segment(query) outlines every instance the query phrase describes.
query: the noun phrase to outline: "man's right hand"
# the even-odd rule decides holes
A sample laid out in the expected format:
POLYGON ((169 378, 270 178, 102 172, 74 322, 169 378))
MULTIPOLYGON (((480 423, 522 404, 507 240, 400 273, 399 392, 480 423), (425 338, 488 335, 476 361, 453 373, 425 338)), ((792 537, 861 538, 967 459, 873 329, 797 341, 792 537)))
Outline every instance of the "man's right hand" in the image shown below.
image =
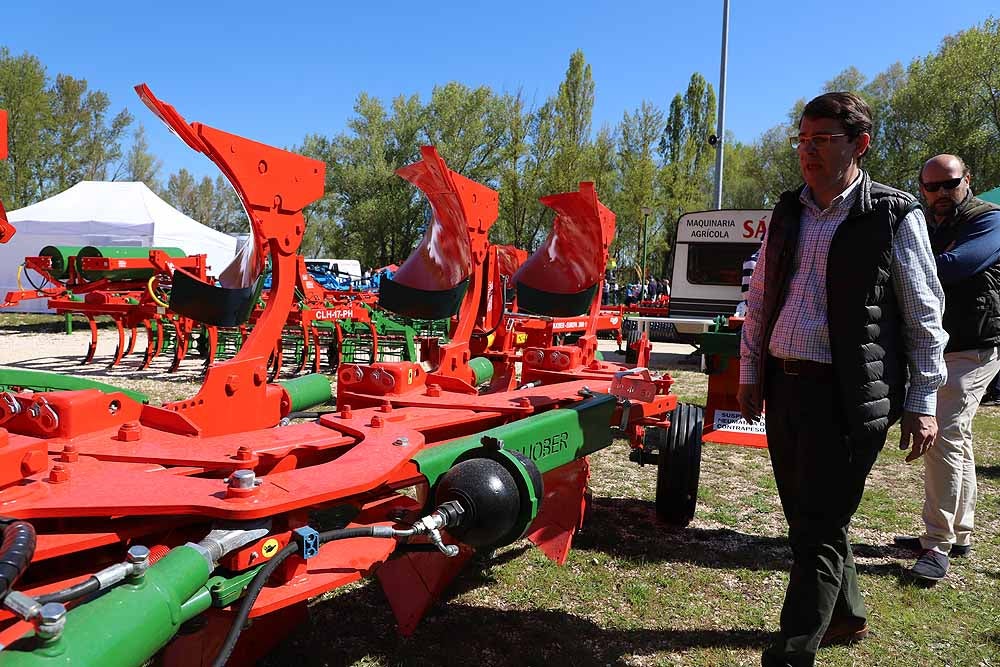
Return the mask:
POLYGON ((738 403, 739 401, 741 416, 749 422, 754 422, 760 419, 762 412, 762 404, 759 385, 755 384, 740 384, 737 395, 738 403))

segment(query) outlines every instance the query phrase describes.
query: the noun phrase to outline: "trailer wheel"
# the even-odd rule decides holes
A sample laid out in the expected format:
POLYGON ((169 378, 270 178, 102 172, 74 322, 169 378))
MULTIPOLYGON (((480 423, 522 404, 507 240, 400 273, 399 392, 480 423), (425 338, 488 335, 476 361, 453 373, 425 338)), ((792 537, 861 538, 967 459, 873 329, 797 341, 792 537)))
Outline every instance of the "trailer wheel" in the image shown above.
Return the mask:
POLYGON ((658 450, 656 497, 656 510, 658 518, 671 526, 686 527, 695 515, 700 471, 703 418, 703 408, 694 405, 678 404, 670 417, 671 424, 668 429, 647 429, 647 445, 658 450))

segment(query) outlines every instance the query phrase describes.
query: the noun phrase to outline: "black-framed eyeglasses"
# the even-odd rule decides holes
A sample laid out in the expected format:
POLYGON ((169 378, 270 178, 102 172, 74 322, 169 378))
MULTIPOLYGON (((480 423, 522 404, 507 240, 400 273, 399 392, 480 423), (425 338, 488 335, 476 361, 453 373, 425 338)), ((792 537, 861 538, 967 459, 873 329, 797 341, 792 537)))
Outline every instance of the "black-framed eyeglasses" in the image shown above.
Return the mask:
POLYGON ((793 149, 797 149, 801 146, 810 143, 818 149, 825 147, 836 137, 848 136, 847 133, 818 133, 811 135, 789 136, 789 143, 793 149))
POLYGON ((950 190, 956 189, 964 179, 964 177, 960 177, 942 181, 926 183, 921 181, 922 188, 928 192, 937 192, 941 189, 950 190))

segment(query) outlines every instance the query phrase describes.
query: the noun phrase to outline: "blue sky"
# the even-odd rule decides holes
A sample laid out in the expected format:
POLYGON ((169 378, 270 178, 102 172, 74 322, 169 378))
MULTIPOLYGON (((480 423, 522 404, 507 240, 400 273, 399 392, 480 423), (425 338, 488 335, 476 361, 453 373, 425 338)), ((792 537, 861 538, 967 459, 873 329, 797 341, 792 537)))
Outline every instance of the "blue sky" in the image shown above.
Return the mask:
MULTIPOLYGON (((583 49, 596 84, 594 126, 613 125, 645 99, 665 109, 696 70, 718 87, 721 38, 722 0, 680 3, 667 0, 475 3, 370 1, 366 2, 224 2, 176 0, 168 3, 45 1, 4 3, 0 43, 15 53, 29 52, 38 56, 52 74, 69 73, 110 94, 114 111, 126 105, 146 128, 151 148, 163 162, 162 177, 184 166, 199 175, 216 173, 214 166, 185 147, 137 101, 131 86, 142 81, 187 117, 270 144, 293 145, 308 133, 337 134, 344 129, 357 95, 363 91, 384 99, 414 92, 426 100, 433 86, 454 80, 523 94, 539 103, 557 90, 573 50, 583 49)), ((871 78, 896 60, 905 63, 936 50, 942 38, 1000 13, 998 4, 984 0, 841 3, 731 0, 726 125, 740 140, 750 141, 783 118, 796 99, 817 94, 824 82, 852 64, 871 78)))

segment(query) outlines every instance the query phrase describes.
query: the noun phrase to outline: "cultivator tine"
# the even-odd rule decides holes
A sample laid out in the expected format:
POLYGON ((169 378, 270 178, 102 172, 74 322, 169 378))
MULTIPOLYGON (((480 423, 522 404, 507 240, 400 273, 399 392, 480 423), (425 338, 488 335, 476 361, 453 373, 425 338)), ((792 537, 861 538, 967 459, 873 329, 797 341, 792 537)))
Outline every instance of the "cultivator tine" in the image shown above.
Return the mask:
POLYGON ((206 369, 214 363, 216 357, 218 345, 218 329, 214 326, 208 326, 207 329, 208 343, 207 356, 205 364, 206 369))
POLYGON ((140 370, 147 370, 151 364, 154 355, 155 343, 155 336, 152 323, 148 319, 143 321, 143 325, 146 331, 146 348, 144 354, 143 361, 140 366, 140 370))
POLYGON ((163 318, 158 315, 153 321, 155 327, 156 337, 156 343, 153 355, 154 358, 159 356, 163 350, 165 337, 163 318))
POLYGON ((168 372, 174 373, 179 369, 181 362, 186 355, 187 341, 187 337, 179 317, 173 321, 173 327, 176 338, 173 353, 173 357, 172 362, 168 369, 168 372))
POLYGON ((113 320, 116 326, 116 330, 118 342, 113 358, 108 367, 109 368, 114 368, 120 363, 125 353, 126 348, 124 326, 121 317, 114 317, 113 320))
POLYGON ((137 337, 137 327, 133 325, 130 327, 129 334, 128 344, 126 349, 125 356, 131 355, 134 351, 135 346, 137 337))
POLYGON ((88 325, 89 325, 91 337, 87 353, 82 363, 82 365, 90 364, 93 360, 97 348, 98 332, 97 325, 95 319, 92 315, 87 315, 88 325))
POLYGON ((313 373, 320 373, 321 371, 322 351, 319 330, 314 326, 310 326, 310 332, 313 348, 313 373))
POLYGON ((310 343, 311 339, 308 326, 304 322, 301 326, 302 343, 300 359, 295 371, 296 375, 302 374, 307 367, 310 356, 310 343))

